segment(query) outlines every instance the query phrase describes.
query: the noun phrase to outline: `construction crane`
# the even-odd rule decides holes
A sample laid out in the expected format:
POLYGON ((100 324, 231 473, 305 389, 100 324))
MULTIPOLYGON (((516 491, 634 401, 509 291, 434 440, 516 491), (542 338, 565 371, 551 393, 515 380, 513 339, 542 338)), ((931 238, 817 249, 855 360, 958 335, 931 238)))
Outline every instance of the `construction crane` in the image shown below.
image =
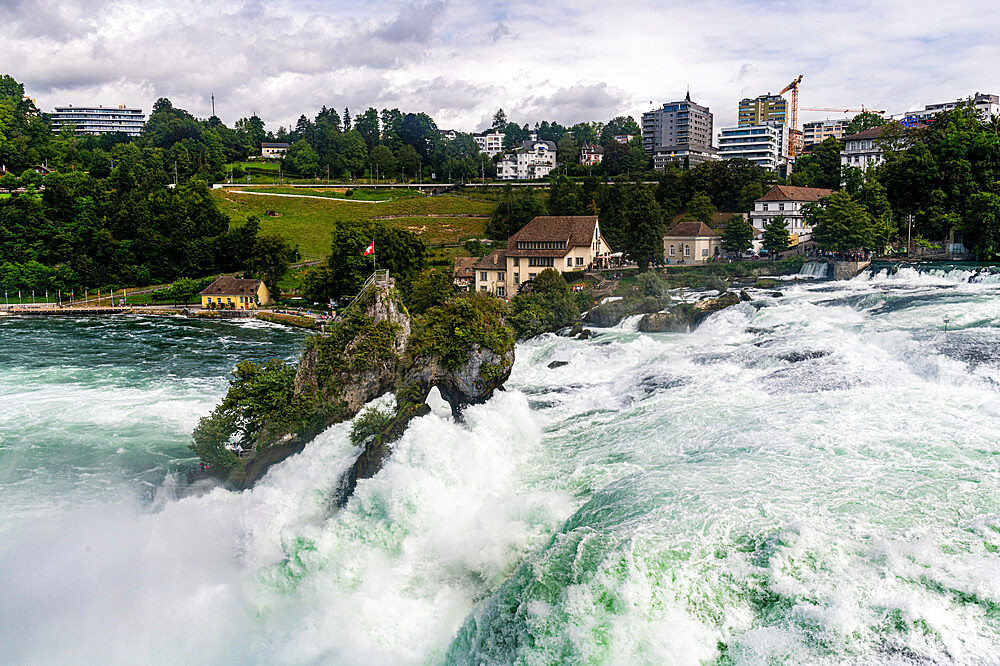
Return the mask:
POLYGON ((811 107, 804 107, 802 111, 820 111, 842 113, 867 113, 884 114, 885 110, 871 110, 862 105, 861 109, 845 108, 811 107))
POLYGON ((797 152, 797 143, 795 135, 797 131, 798 97, 799 90, 798 87, 803 77, 801 74, 778 93, 779 97, 790 90, 792 91, 791 107, 791 115, 790 119, 791 123, 789 156, 794 159, 797 152))

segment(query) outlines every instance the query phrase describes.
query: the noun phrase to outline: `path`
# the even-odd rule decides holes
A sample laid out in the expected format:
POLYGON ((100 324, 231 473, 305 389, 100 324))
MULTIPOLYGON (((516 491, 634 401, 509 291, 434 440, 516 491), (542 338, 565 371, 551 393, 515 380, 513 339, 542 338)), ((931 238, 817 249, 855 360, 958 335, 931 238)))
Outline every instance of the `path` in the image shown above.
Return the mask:
POLYGON ((314 195, 305 195, 278 193, 256 192, 252 192, 235 189, 228 189, 224 190, 228 193, 235 193, 247 195, 254 195, 276 197, 305 198, 325 200, 326 201, 372 204, 387 203, 393 201, 393 199, 381 200, 373 201, 369 200, 349 199, 329 197, 314 195))

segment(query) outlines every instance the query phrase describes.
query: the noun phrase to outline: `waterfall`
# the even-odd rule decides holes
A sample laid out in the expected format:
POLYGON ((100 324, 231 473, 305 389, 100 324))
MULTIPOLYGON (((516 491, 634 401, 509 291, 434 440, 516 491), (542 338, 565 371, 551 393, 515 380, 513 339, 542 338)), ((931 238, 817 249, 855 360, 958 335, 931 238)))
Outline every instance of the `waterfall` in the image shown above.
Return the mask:
POLYGON ((816 279, 823 279, 828 277, 829 264, 824 261, 808 261, 801 267, 798 275, 804 277, 810 277, 816 279))

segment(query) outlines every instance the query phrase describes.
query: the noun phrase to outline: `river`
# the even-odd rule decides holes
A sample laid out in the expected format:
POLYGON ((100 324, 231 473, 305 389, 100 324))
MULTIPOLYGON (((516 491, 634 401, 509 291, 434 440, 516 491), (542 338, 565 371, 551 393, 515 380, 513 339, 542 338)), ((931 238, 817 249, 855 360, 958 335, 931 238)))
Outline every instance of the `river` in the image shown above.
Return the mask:
POLYGON ((1000 274, 944 265, 929 269, 878 269, 846 282, 789 282, 712 316, 692 334, 640 334, 633 318, 586 341, 544 336, 520 345, 508 388, 455 423, 444 408, 413 422, 382 472, 359 485, 346 510, 330 510, 330 493, 357 452, 348 442, 349 423, 335 426, 248 491, 236 494, 217 488, 178 498, 177 483, 194 463, 187 448, 191 429, 225 395, 226 374, 240 357, 295 359, 305 336, 270 324, 149 318, 56 320, 0 318, 0 654, 2 663, 530 664, 1000 663, 1000 274))

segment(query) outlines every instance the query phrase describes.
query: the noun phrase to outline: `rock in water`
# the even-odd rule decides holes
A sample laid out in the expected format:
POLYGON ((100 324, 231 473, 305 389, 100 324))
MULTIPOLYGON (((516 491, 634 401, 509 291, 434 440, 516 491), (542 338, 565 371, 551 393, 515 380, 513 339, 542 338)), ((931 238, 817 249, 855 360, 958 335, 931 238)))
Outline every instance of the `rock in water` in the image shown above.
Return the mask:
POLYGON ((549 363, 547 367, 551 369, 554 369, 565 366, 570 363, 566 361, 560 361, 556 360, 549 363))

